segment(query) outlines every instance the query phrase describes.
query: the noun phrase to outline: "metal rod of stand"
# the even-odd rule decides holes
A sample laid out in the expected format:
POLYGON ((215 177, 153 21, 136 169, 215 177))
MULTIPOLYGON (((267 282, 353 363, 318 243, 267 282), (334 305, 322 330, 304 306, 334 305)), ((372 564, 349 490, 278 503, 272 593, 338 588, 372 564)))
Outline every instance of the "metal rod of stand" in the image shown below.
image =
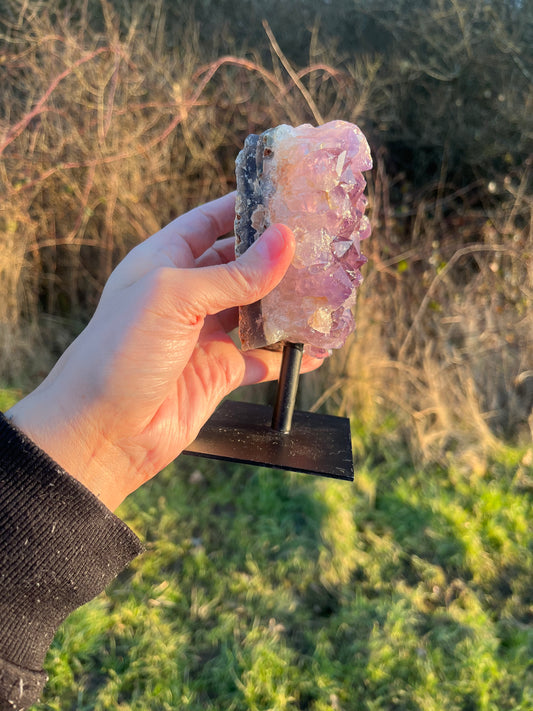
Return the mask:
POLYGON ((286 343, 284 347, 276 397, 271 425, 273 429, 286 434, 290 432, 296 399, 300 369, 303 351, 303 344, 299 343, 286 343))

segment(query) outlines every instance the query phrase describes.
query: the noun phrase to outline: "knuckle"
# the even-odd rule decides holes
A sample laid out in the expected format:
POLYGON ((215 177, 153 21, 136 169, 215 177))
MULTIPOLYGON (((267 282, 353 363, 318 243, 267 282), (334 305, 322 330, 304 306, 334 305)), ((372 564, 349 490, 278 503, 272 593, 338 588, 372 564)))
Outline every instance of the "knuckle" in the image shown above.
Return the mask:
POLYGON ((194 290, 189 289, 185 274, 171 267, 162 267, 151 273, 150 300, 153 310, 163 315, 178 319, 181 323, 196 327, 202 323, 205 315, 201 302, 197 299, 194 290))
POLYGON ((255 274, 247 270, 242 269, 235 263, 232 272, 233 287, 237 298, 245 297, 246 302, 258 300, 262 295, 262 290, 255 274))

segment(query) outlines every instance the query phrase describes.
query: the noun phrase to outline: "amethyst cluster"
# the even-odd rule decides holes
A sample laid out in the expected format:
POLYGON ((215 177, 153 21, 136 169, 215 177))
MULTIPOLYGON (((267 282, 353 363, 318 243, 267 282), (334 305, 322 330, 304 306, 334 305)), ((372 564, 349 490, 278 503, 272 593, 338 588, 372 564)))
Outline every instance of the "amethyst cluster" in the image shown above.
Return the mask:
POLYGON ((240 336, 243 348, 275 347, 286 342, 303 343, 307 352, 320 356, 332 349, 340 348, 355 326, 353 312, 356 290, 362 279, 360 268, 366 261, 360 250, 360 242, 370 235, 370 224, 365 212, 367 201, 364 192, 366 184, 362 172, 373 167, 367 140, 357 126, 343 121, 334 121, 315 128, 307 124, 294 128, 283 124, 258 135, 249 135, 236 161, 237 195, 235 227, 237 256, 241 255, 272 223, 284 223, 294 231, 297 252, 281 283, 261 301, 240 309, 240 336))

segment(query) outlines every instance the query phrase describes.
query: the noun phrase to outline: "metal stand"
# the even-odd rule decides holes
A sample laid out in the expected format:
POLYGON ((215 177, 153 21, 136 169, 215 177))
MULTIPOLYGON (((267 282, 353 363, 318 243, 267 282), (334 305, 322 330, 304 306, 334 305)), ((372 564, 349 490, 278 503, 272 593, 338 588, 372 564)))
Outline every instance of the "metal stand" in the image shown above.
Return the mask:
POLYGON ((274 406, 272 424, 272 428, 285 434, 289 433, 291 428, 295 405, 301 364, 303 352, 303 344, 298 344, 288 343, 284 346, 276 399, 274 406))
POLYGON ((239 462, 353 481, 354 475, 349 419, 295 410, 295 406, 303 348, 302 344, 287 343, 284 347, 275 403, 273 408, 266 405, 225 400, 204 426, 196 439, 183 453, 192 455, 239 462))

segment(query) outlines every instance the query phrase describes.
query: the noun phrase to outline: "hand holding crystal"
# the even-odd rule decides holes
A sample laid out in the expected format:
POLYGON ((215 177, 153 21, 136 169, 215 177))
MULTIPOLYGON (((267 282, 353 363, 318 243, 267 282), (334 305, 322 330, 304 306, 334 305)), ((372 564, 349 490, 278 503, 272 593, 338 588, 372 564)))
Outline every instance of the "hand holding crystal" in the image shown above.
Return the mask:
MULTIPOLYGON (((229 195, 183 215, 134 249, 112 273, 91 322, 66 351, 42 384, 7 413, 18 426, 69 473, 83 483, 113 511, 125 497, 169 464, 194 438, 221 400, 238 386, 278 378, 280 354, 261 349, 242 352, 228 334, 237 324, 237 307, 262 299, 283 277, 295 252, 292 232, 282 225, 272 225, 244 256, 234 260, 234 238, 217 239, 231 230, 234 216, 234 197, 229 195)), ((304 356, 303 371, 318 367, 320 360, 304 356)))

